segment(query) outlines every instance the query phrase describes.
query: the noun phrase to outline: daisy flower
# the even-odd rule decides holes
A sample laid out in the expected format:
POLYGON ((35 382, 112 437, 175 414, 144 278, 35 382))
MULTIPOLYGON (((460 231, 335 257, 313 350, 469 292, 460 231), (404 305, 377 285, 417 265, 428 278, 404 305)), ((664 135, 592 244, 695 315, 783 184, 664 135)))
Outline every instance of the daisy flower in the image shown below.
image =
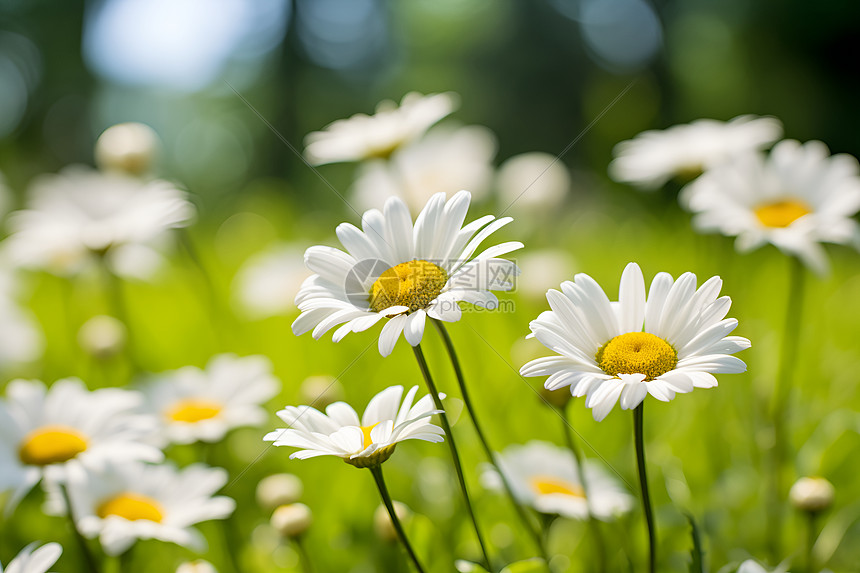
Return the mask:
POLYGON ((238 357, 232 354, 222 354, 212 358, 204 370, 191 366, 163 374, 142 388, 150 410, 161 421, 164 438, 171 442, 185 444, 197 441, 214 442, 221 440, 231 428, 246 426, 258 426, 266 420, 267 412, 259 406, 276 395, 280 387, 280 381, 272 375, 272 365, 268 358, 261 356, 238 357))
POLYGON ((649 394, 661 401, 671 401, 677 393, 687 393, 696 388, 709 388, 718 385, 713 373, 740 373, 747 369, 743 361, 731 355, 750 346, 748 339, 729 335, 737 326, 738 320, 725 318, 731 303, 729 296, 718 297, 722 284, 720 277, 712 277, 696 290, 696 276, 688 271, 675 280, 667 273, 658 273, 652 281, 647 300, 643 275, 638 265, 629 263, 622 274, 618 302, 611 302, 598 284, 587 274, 576 274, 574 282, 567 281, 561 284, 561 292, 552 289, 546 294, 551 310, 543 313, 530 323, 531 335, 558 356, 539 358, 524 365, 519 372, 524 376, 549 376, 544 386, 550 391, 569 385, 573 397, 587 395, 586 407, 592 408, 595 420, 601 421, 620 399, 621 409, 634 409, 649 394))
MULTIPOLYGON (((228 481, 227 470, 194 463, 179 470, 169 464, 152 465, 140 463, 107 464, 99 470, 90 470, 71 479, 68 485, 71 508, 78 530, 87 538, 98 538, 106 554, 119 555, 133 545, 136 540, 155 539, 198 550, 205 548, 205 539, 192 525, 205 521, 226 518, 235 510, 235 501, 227 496, 214 496, 228 481)), ((52 492, 48 504, 49 513, 65 514, 67 509, 61 497, 52 492)))
POLYGON ((114 272, 124 275, 147 277, 161 258, 151 245, 171 229, 188 225, 194 216, 194 208, 184 193, 168 182, 155 180, 146 182, 116 173, 103 173, 79 166, 72 166, 55 175, 44 175, 34 182, 29 191, 27 209, 11 213, 8 226, 13 234, 4 242, 11 261, 23 267, 49 270, 58 274, 74 274, 98 257, 103 257, 114 272))
POLYGON ((424 134, 428 128, 452 112, 458 104, 457 95, 450 93, 424 95, 412 92, 404 96, 399 107, 393 101, 387 100, 378 103, 375 115, 357 114, 349 118, 335 121, 322 130, 308 134, 305 141, 305 156, 310 163, 317 165, 335 162, 358 161, 371 158, 388 158, 394 151, 424 134))
POLYGON ((461 191, 446 202, 444 194, 434 195, 413 223, 406 204, 394 196, 386 202, 383 212, 369 209, 362 218, 363 231, 346 222, 337 227, 337 236, 348 252, 325 246, 310 247, 305 254, 305 263, 315 274, 306 280, 296 298, 296 304, 302 313, 293 324, 293 332, 298 336, 312 329, 314 338, 319 338, 334 326, 344 323, 332 336, 336 343, 349 333, 367 330, 384 318, 389 318, 379 336, 379 351, 384 356, 390 355, 402 332, 410 345, 416 346, 421 342, 427 317, 448 322, 458 321, 461 316, 460 301, 493 308, 499 303, 490 290, 511 290, 511 279, 520 272, 513 262, 496 257, 522 247, 521 242, 509 242, 494 246, 473 257, 478 246, 491 234, 512 220, 508 217, 495 220, 488 215, 462 227, 472 197, 467 191, 461 191))
POLYGON ((479 199, 487 195, 494 170, 492 163, 497 147, 495 136, 489 129, 480 126, 453 127, 449 126, 439 126, 428 132, 424 137, 393 154, 388 162, 375 161, 362 164, 352 190, 352 194, 359 208, 381 207, 389 196, 397 196, 403 199, 413 212, 418 212, 435 193, 451 195, 462 189, 469 189, 475 199, 479 199))
POLYGON ((830 155, 828 149, 822 142, 812 141, 802 144, 793 140, 784 140, 775 145, 767 158, 757 153, 742 157, 708 172, 682 190, 680 200, 694 215, 692 225, 701 232, 718 232, 728 236, 736 236, 736 248, 742 252, 753 250, 769 242, 788 254, 796 256, 816 272, 825 273, 829 266, 821 241, 846 244, 857 238, 858 225, 852 218, 860 209, 860 179, 857 159, 847 154, 830 155))
POLYGON ((288 446, 302 449, 290 455, 290 459, 305 459, 325 455, 341 457, 346 462, 360 468, 377 466, 388 459, 399 442, 411 439, 417 439, 435 443, 443 440, 443 430, 430 422, 430 416, 442 412, 433 408, 433 402, 428 394, 413 404, 418 387, 414 386, 403 396, 404 387, 397 385, 385 389, 370 400, 361 418, 352 407, 343 402, 335 402, 327 407, 324 414, 310 406, 288 407, 276 413, 289 427, 276 429, 265 436, 263 441, 270 441, 276 446, 288 446))
POLYGON ((48 482, 65 482, 69 471, 85 466, 100 466, 109 461, 128 461, 139 460, 157 462, 163 458, 162 452, 149 443, 156 429, 155 420, 150 416, 136 413, 143 400, 138 392, 109 388, 89 392, 80 380, 70 378, 57 381, 48 390, 40 380, 14 380, 7 386, 5 399, 0 400, 0 491, 14 489, 10 504, 12 508, 42 477, 48 482))
MULTIPOLYGON (((608 521, 632 509, 633 499, 613 477, 596 465, 588 462, 584 463, 585 489, 578 476, 577 463, 569 450, 541 441, 532 441, 524 445, 513 445, 497 456, 498 463, 508 480, 518 500, 542 513, 560 515, 571 519, 588 520, 589 510, 593 516, 604 521, 608 521), (589 493, 587 500, 585 493, 586 488, 589 493)), ((483 484, 500 492, 502 485, 501 480, 495 468, 487 466, 482 476, 483 484)))
POLYGON ((5 569, 0 565, 0 573, 46 573, 50 567, 56 563, 62 553, 63 548, 60 544, 53 542, 36 548, 37 543, 32 543, 20 551, 8 564, 5 569))
POLYGON ((656 189, 673 177, 690 178, 718 165, 733 157, 765 148, 782 136, 782 124, 775 118, 758 118, 749 114, 724 122, 708 119, 700 119, 689 124, 677 125, 663 131, 651 130, 641 133, 631 140, 620 142, 613 151, 615 158, 609 165, 609 174, 616 181, 634 184, 644 189, 656 189))

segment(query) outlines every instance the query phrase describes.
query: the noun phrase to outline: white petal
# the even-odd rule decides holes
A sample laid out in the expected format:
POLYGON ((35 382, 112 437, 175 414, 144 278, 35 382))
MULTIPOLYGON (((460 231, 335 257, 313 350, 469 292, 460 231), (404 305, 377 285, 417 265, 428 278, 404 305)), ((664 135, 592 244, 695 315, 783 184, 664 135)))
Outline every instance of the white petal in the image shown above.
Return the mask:
POLYGON ((412 346, 416 346, 421 342, 423 335, 425 326, 426 312, 420 309, 407 316, 407 320, 404 329, 404 335, 408 343, 412 346))
POLYGON ((379 338, 379 348, 380 354, 384 357, 390 355, 405 326, 407 315, 401 314, 389 320, 384 326, 379 338))

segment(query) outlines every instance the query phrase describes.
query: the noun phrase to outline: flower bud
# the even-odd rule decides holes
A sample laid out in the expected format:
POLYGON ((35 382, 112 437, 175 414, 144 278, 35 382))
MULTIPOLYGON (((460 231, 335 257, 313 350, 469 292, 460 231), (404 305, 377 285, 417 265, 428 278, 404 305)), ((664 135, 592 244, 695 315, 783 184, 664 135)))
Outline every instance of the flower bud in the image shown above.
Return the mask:
POLYGON ((312 376, 305 379, 300 386, 300 394, 301 402, 305 404, 312 405, 315 409, 321 410, 332 403, 342 400, 344 395, 343 386, 334 378, 330 376, 312 376))
POLYGON ((310 526, 312 522, 312 516, 310 508, 304 504, 300 503, 294 503, 292 504, 279 506, 274 512, 271 518, 270 522, 273 528, 281 535, 285 537, 297 537, 306 531, 310 526))
POLYGON ((201 559, 180 564, 175 573, 218 573, 214 566, 207 561, 201 559))
POLYGON ((106 359, 120 352, 126 342, 126 326, 116 318, 105 315, 98 315, 91 318, 82 325, 78 332, 78 341, 81 348, 89 354, 97 358, 106 359))
MULTIPOLYGON (((389 542, 397 540, 397 534, 387 509, 384 504, 380 504, 376 509, 373 516, 374 530, 379 539, 389 542)), ((404 504, 398 501, 393 501, 393 507, 398 518, 405 527, 405 523, 411 518, 412 514, 411 510, 404 504)))
POLYGON ((256 499, 259 505, 266 509, 273 509, 279 506, 291 504, 297 502, 301 497, 303 490, 303 485, 301 481, 297 476, 290 474, 283 473, 268 476, 262 479, 259 483, 256 489, 256 499))
POLYGON ((813 513, 821 512, 827 509, 832 505, 835 491, 833 485, 826 479, 822 477, 803 477, 796 482, 792 487, 789 494, 790 500, 794 507, 802 511, 813 513))
POLYGON ((154 130, 148 126, 140 123, 122 123, 110 127, 101 134, 96 143, 95 150, 95 160, 100 169, 107 171, 117 171, 136 176, 147 173, 151 169, 156 153, 158 145, 158 137, 154 130))

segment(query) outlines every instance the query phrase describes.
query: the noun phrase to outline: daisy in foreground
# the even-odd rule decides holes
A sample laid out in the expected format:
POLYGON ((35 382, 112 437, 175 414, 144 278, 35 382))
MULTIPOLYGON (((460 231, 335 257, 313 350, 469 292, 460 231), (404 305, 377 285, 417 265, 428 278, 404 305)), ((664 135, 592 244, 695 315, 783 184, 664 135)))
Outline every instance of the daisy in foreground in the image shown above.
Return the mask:
POLYGON ((735 244, 738 251, 746 252, 771 243, 787 254, 796 256, 816 272, 825 274, 829 266, 822 242, 848 244, 858 239, 858 224, 852 217, 860 210, 860 172, 857 160, 848 154, 830 155, 827 146, 818 140, 802 144, 793 140, 784 140, 775 145, 767 158, 759 154, 750 154, 706 173, 682 191, 681 202, 694 213, 693 226, 701 232, 715 232, 737 237, 735 244))
POLYGON ((472 197, 467 191, 461 191, 446 201, 442 192, 433 196, 413 223, 407 205, 400 198, 389 198, 382 211, 368 210, 362 218, 362 230, 346 222, 337 227, 337 236, 348 252, 325 246, 310 247, 305 254, 305 263, 315 274, 306 280, 296 298, 296 304, 302 313, 293 324, 293 333, 300 335, 312 329, 314 338, 318 338, 335 326, 344 323, 334 332, 333 339, 336 343, 349 333, 367 330, 383 319, 388 319, 379 337, 379 351, 384 356, 390 355, 402 332, 410 345, 416 346, 422 341, 427 317, 453 323, 461 318, 460 301, 493 309, 499 303, 490 290, 511 290, 513 277, 520 272, 514 263, 497 257, 524 246, 519 242, 508 242, 491 247, 474 257, 475 250, 491 234, 513 220, 508 217, 497 219, 489 215, 462 226, 472 197))
POLYGON ((336 162, 358 161, 371 158, 386 159, 396 150, 424 134, 427 129, 456 109, 458 99, 454 93, 423 95, 412 91, 404 96, 399 107, 393 101, 385 100, 378 104, 375 115, 357 114, 349 118, 335 121, 322 130, 308 134, 305 141, 305 156, 311 164, 317 165, 336 162))
POLYGON ((62 553, 62 548, 58 543, 52 542, 44 545, 36 549, 36 543, 32 543, 20 551, 8 564, 5 569, 0 565, 0 573, 46 573, 51 566, 54 565, 62 553))
POLYGON ((384 480, 381 465, 392 455, 397 444, 406 440, 417 439, 435 443, 443 441, 443 430, 431 422, 430 417, 443 411, 433 408, 433 402, 429 394, 414 402, 418 387, 414 386, 403 396, 404 387, 398 385, 387 388, 372 398, 360 419, 356 411, 343 401, 329 404, 324 414, 310 406, 288 407, 276 413, 288 426, 269 433, 263 439, 277 446, 288 446, 302 449, 291 454, 290 458, 305 459, 326 455, 338 456, 347 463, 359 468, 368 468, 372 473, 393 525, 415 568, 420 572, 425 571, 405 534, 384 480))
POLYGON ((14 380, 8 384, 5 400, 0 400, 0 491, 15 490, 8 506, 13 507, 43 477, 49 485, 65 482, 72 471, 82 467, 100 467, 109 461, 130 462, 135 460, 157 462, 163 458, 162 452, 151 444, 156 427, 154 418, 137 412, 143 401, 140 393, 113 388, 88 391, 79 379, 66 379, 55 382, 48 390, 41 381, 14 380))
POLYGON ((629 263, 622 274, 618 302, 611 302, 598 284, 589 275, 577 274, 573 282, 561 283, 561 291, 548 290, 547 299, 551 308, 530 323, 531 334, 545 346, 559 355, 532 360, 520 369, 522 376, 549 376, 544 386, 550 391, 569 385, 573 397, 586 396, 586 406, 592 408, 595 421, 603 420, 619 400, 622 409, 632 409, 640 405, 648 394, 661 401, 671 401, 677 393, 689 393, 695 388, 709 388, 718 385, 713 373, 738 373, 746 371, 745 363, 731 355, 750 346, 748 339, 729 335, 738 325, 737 319, 725 318, 731 303, 729 296, 718 297, 722 282, 719 277, 712 277, 696 290, 696 276, 686 272, 675 281, 666 273, 658 273, 652 282, 647 300, 643 275, 637 263, 629 263))
MULTIPOLYGON (((541 513, 554 514, 573 519, 588 520, 589 513, 600 520, 609 521, 631 510, 633 499, 616 480, 599 467, 589 463, 584 464, 585 488, 578 476, 576 461, 570 451, 542 441, 532 441, 524 445, 511 445, 498 456, 499 464, 521 502, 530 506, 541 513), (589 493, 586 499, 586 487, 589 493)), ((501 481, 496 470, 490 465, 481 477, 484 484, 493 489, 501 490, 501 481)))
POLYGON ((271 361, 262 356, 239 357, 230 353, 212 357, 205 370, 190 366, 162 374, 143 388, 150 410, 161 420, 163 437, 171 442, 185 444, 197 441, 212 442, 221 440, 231 428, 246 426, 258 426, 266 420, 268 414, 259 406, 274 396, 280 388, 280 381, 272 375, 271 361))
MULTIPOLYGON (((213 495, 227 483, 228 475, 225 469, 193 464, 180 470, 169 464, 153 465, 138 463, 122 464, 109 464, 101 469, 74 476, 68 487, 72 513, 77 529, 87 538, 98 537, 106 555, 120 555, 140 539, 155 539, 199 550, 205 547, 205 539, 192 525, 208 520, 228 518, 236 507, 232 498, 213 495)), ((55 514, 65 514, 67 508, 61 497, 51 496, 48 509, 55 514)))
POLYGON ((663 131, 651 130, 641 133, 631 140, 621 142, 614 149, 615 158, 609 166, 610 176, 616 181, 634 184, 644 189, 656 189, 674 177, 693 178, 733 157, 765 148, 782 136, 782 124, 776 119, 746 115, 724 122, 708 119, 700 119, 689 124, 677 125, 663 131))

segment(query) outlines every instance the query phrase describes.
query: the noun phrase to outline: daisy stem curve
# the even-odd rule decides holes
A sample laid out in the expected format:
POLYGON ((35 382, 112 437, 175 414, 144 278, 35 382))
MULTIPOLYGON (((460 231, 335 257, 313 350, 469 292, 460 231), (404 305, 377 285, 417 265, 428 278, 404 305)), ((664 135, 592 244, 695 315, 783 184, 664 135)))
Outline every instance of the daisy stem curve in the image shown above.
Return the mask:
POLYGON ((95 558, 92 553, 86 540, 80 532, 77 526, 73 513, 72 504, 66 485, 61 483, 59 487, 67 509, 67 515, 70 522, 73 533, 88 568, 92 573, 99 573, 100 569, 95 558))
POLYGON ((374 478, 382 500, 387 510, 395 530, 400 540, 412 561, 415 567, 419 573, 424 573, 424 570, 407 538, 404 530, 395 510, 394 506, 383 477, 381 466, 378 464, 369 468, 374 478))
POLYGON ((577 474, 585 497, 588 514, 588 521, 595 543, 595 550, 598 556, 598 571, 607 571, 607 565, 605 543, 598 523, 591 509, 591 499, 589 495, 589 488, 585 478, 585 473, 583 463, 583 457, 576 443, 571 426, 567 417, 565 407, 558 408, 564 432, 564 437, 566 445, 573 455, 576 462, 577 474))
POLYGON ((313 569, 309 553, 307 550, 304 539, 302 535, 298 535, 293 538, 294 544, 300 560, 303 573, 313 573, 313 569))
POLYGON ((543 537, 530 521, 525 509, 515 496, 508 479, 502 471, 479 423, 468 392, 460 363, 451 338, 441 321, 430 319, 439 332, 442 338, 454 370, 465 405, 486 456, 500 477, 503 487, 523 526, 532 537, 544 561, 548 564, 549 560, 548 555, 543 537))
POLYGON ((642 501, 648 534, 649 548, 649 573, 656 573, 656 530, 654 524, 653 512, 652 508, 647 479, 644 444, 644 403, 640 403, 634 410, 634 437, 642 501))
POLYGON ((806 525, 807 531, 805 551, 805 559, 806 571, 809 573, 814 573, 818 570, 815 568, 814 557, 814 547, 817 536, 816 531, 817 525, 816 512, 807 512, 806 518, 806 525))
POLYGON ((436 408, 441 411, 439 418, 446 436, 446 441, 450 450, 462 495, 476 534, 487 570, 491 568, 491 563, 468 492, 461 463, 448 418, 431 375, 422 349, 420 344, 413 347, 414 354, 436 408))

